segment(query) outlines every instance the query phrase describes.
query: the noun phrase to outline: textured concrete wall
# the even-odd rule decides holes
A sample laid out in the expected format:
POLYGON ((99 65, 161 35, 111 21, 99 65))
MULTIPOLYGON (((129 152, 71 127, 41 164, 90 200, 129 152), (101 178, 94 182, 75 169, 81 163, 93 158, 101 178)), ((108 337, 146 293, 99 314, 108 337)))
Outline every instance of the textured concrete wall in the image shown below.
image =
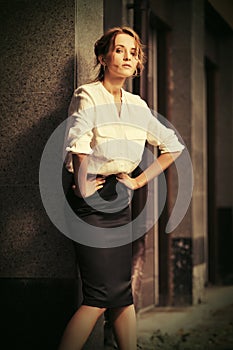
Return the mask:
POLYGON ((75 48, 76 46, 77 64, 77 86, 92 81, 96 74, 96 71, 94 70, 95 62, 94 48, 94 44, 100 37, 103 33, 103 0, 78 0, 76 7, 76 41, 75 48))
POLYGON ((73 277, 72 264, 71 243, 54 228, 47 216, 41 202, 38 181, 40 159, 45 144, 52 131, 66 118, 68 105, 73 88, 74 44, 74 4, 73 0, 61 1, 50 0, 45 2, 41 1, 1 1, 1 101, 1 142, 2 146, 1 159, 1 220, 0 253, 1 258, 0 269, 0 277, 73 277))
POLYGON ((53 130, 66 118, 68 105, 73 91, 75 30, 74 29, 75 5, 74 0, 34 0, 2 0, 0 3, 1 51, 0 72, 1 76, 0 102, 1 140, 1 166, 0 179, 1 183, 0 278, 1 299, 0 304, 2 316, 4 320, 2 342, 10 349, 16 348, 33 349, 55 349, 64 326, 72 312, 74 303, 74 258, 72 244, 51 223, 44 209, 41 201, 38 182, 40 158, 46 142, 53 130))

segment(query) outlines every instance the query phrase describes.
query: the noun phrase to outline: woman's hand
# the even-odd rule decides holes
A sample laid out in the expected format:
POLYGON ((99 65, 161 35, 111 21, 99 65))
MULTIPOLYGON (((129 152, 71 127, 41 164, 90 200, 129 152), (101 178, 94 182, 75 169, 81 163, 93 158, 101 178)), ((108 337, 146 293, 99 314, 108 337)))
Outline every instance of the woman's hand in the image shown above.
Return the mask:
POLYGON ((98 190, 102 188, 104 183, 105 183, 105 178, 103 177, 92 177, 88 179, 87 179, 85 183, 85 191, 83 191, 81 192, 78 186, 74 185, 72 187, 76 196, 86 198, 84 197, 88 197, 92 195, 98 190))
POLYGON ((132 190, 135 190, 139 188, 139 184, 137 182, 135 178, 131 178, 128 174, 124 173, 120 173, 118 174, 117 175, 117 180, 121 183, 123 184, 128 188, 132 190))
POLYGON ((135 190, 144 186, 150 181, 159 175, 166 169, 174 162, 176 158, 178 158, 181 153, 182 152, 174 152, 170 153, 165 153, 161 155, 146 169, 139 175, 135 178, 131 178, 130 176, 125 173, 121 173, 117 174, 117 177, 118 181, 122 183, 127 187, 132 190, 135 190))

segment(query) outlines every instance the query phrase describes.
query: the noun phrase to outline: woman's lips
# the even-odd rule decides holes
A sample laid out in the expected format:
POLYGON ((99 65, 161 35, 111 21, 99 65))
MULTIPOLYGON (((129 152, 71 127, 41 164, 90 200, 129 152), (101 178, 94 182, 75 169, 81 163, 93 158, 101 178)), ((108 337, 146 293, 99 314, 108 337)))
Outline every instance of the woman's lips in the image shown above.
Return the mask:
POLYGON ((133 67, 129 64, 123 64, 122 66, 126 68, 131 68, 133 67))

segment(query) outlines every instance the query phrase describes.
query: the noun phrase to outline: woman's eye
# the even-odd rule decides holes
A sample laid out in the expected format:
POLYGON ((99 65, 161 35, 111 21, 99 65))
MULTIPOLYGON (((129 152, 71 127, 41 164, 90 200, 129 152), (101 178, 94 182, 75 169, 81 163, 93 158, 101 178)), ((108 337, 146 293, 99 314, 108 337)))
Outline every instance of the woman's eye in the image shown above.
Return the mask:
POLYGON ((132 51, 131 54, 134 58, 138 58, 138 52, 136 51, 132 51))
POLYGON ((123 50, 119 48, 117 48, 116 51, 116 53, 123 53, 123 50))

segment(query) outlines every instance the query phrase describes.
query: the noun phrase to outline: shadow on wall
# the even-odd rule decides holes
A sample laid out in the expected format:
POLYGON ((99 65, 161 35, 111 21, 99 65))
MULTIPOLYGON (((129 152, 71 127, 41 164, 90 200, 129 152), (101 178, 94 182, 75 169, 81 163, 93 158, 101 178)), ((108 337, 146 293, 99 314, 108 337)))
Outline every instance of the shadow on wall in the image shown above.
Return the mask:
POLYGON ((65 326, 75 309, 80 295, 79 286, 75 278, 75 261, 72 242, 59 232, 50 221, 43 207, 40 196, 38 182, 39 166, 42 153, 45 145, 51 134, 56 128, 67 116, 67 112, 73 90, 73 72, 74 62, 71 58, 65 66, 60 85, 55 93, 43 94, 36 94, 11 95, 12 103, 4 111, 3 129, 7 131, 4 141, 6 145, 12 132, 12 140, 10 149, 5 147, 6 151, 3 155, 2 178, 2 198, 0 250, 0 281, 1 297, 0 306, 1 310, 3 342, 8 350, 18 348, 18 349, 49 350, 56 349, 65 326), (14 125, 7 130, 10 122, 9 117, 15 116, 14 125))
MULTIPOLYGON (((56 259, 63 256, 63 250, 67 250, 64 245, 64 236, 57 232, 49 220, 42 204, 38 185, 40 160, 45 144, 52 133, 67 116, 68 105, 73 91, 67 89, 66 93, 44 94, 25 94, 21 97, 11 95, 12 103, 5 112, 6 120, 2 129, 7 129, 11 122, 10 118, 15 117, 15 125, 6 130, 6 137, 2 136, 5 150, 2 165, 2 177, 1 181, 3 192, 1 219, 2 231, 0 248, 1 256, 1 268, 0 273, 2 277, 30 276, 41 277, 67 277, 68 269, 56 259), (6 146, 10 139, 10 148, 6 146), (53 105, 56 109, 52 110, 53 105)), ((65 82, 72 87, 73 60, 70 60, 64 70, 62 85, 65 82)))

